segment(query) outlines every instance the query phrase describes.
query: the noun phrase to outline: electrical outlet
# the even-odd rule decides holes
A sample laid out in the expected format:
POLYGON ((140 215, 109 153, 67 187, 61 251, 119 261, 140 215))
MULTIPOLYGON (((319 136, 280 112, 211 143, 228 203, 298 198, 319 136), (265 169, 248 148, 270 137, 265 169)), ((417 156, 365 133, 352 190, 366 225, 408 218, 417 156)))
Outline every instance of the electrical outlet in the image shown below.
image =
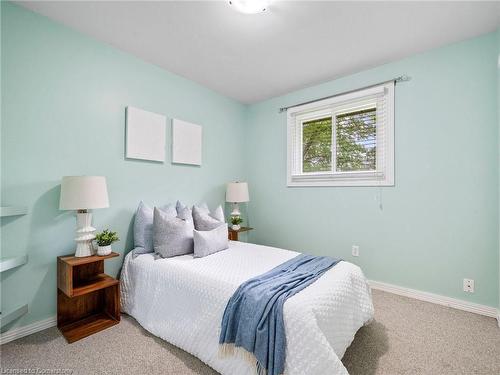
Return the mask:
POLYGON ((355 245, 353 245, 352 248, 352 256, 358 257, 359 255, 359 246, 355 245))
POLYGON ((463 279, 463 291, 465 292, 474 293, 474 280, 472 279, 463 279))

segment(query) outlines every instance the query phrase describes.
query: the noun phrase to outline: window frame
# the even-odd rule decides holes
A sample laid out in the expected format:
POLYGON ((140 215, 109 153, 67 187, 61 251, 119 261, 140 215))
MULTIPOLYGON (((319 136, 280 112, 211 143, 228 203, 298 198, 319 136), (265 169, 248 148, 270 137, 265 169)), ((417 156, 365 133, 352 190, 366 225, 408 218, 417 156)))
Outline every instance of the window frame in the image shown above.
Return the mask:
MULTIPOLYGON (((394 82, 388 83, 314 102, 287 109, 287 187, 328 186, 394 186, 394 82), (344 113, 353 107, 355 101, 361 102, 360 106, 368 108, 370 100, 375 104, 378 96, 384 95, 385 107, 385 116, 386 120, 383 128, 378 126, 376 140, 377 144, 376 171, 352 171, 336 172, 336 151, 337 115, 344 113), (303 172, 303 148, 302 137, 303 131, 302 127, 304 122, 323 118, 332 116, 332 145, 331 172, 303 172), (382 150, 384 157, 381 158, 378 150, 382 150), (366 103, 362 104, 365 99, 366 103)), ((379 119, 379 107, 377 106, 377 116, 379 119)))

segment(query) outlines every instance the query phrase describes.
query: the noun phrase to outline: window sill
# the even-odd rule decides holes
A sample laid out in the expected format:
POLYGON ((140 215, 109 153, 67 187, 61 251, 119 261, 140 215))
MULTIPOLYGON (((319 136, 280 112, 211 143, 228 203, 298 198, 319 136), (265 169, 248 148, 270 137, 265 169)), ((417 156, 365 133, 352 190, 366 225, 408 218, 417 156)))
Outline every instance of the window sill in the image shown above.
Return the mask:
POLYGON ((315 175, 305 176, 307 175, 293 176, 289 177, 287 183, 287 187, 339 187, 349 187, 362 186, 366 187, 373 186, 371 187, 386 186, 394 186, 394 179, 387 176, 375 176, 371 175, 343 176, 319 175, 315 175))

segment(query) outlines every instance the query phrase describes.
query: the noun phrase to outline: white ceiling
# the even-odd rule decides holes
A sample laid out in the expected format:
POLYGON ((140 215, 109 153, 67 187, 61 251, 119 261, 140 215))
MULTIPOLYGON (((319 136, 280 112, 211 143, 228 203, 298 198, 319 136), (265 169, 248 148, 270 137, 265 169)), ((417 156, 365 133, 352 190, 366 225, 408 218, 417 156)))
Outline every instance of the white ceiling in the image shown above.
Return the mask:
POLYGON ((104 2, 45 2, 17 2, 23 6, 130 53, 138 57, 244 103, 251 103, 356 72, 450 43, 462 40, 495 30, 500 23, 500 2, 359 2, 273 1, 265 13, 248 15, 238 13, 224 1, 104 2))

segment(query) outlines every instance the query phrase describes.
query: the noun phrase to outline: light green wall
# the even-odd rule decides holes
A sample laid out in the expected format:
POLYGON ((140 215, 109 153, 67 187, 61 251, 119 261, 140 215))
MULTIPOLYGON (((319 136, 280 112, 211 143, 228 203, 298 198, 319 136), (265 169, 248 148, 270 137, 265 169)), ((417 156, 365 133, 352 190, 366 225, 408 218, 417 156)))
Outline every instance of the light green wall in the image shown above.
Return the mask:
MULTIPOLYGON (((22 325, 53 316, 55 312, 56 286, 56 256, 74 252, 75 213, 58 211, 59 183, 63 175, 97 174, 107 176, 111 208, 94 211, 94 225, 100 229, 109 227, 118 231, 122 239, 114 248, 122 253, 132 247, 131 218, 141 198, 150 203, 164 203, 180 199, 190 202, 198 200, 214 204, 224 201, 224 182, 244 178, 242 149, 245 107, 196 84, 128 55, 15 5, 2 2, 2 125, 1 130, 2 204, 28 205, 29 214, 23 217, 2 219, 2 256, 27 253, 30 262, 22 267, 2 274, 2 308, 6 310, 29 301, 30 313, 16 324, 22 325), (203 125, 203 167, 176 166, 170 165, 170 148, 167 149, 167 162, 163 164, 151 162, 124 160, 125 108, 130 105, 203 125)), ((107 272, 116 275, 122 262, 122 258, 107 261, 107 272)))
MULTIPOLYGON (((122 253, 132 248, 131 220, 139 199, 162 204, 179 198, 189 202, 197 200, 214 204, 222 201, 225 181, 248 178, 251 190, 250 223, 254 228, 250 240, 318 254, 338 255, 361 265, 369 278, 497 307, 499 298, 499 157, 498 153, 500 121, 497 91, 497 45, 500 52, 500 32, 463 42, 247 107, 14 5, 2 2, 1 114, 2 204, 28 205, 30 214, 17 218, 2 219, 2 257, 26 252, 31 257, 28 265, 2 274, 2 308, 6 310, 27 301, 31 312, 15 325, 23 325, 55 315, 55 256, 73 252, 74 214, 58 211, 59 183, 63 175, 98 174, 107 176, 111 208, 95 211, 94 224, 99 228, 109 227, 118 231, 123 240, 114 248, 122 253), (381 81, 402 74, 409 74, 413 80, 396 87, 396 187, 384 188, 286 188, 286 116, 277 112, 279 107, 381 81), (124 108, 131 105, 204 125, 203 167, 199 168, 147 162, 124 160, 124 108), (476 279, 476 293, 471 295, 461 292, 463 277, 476 279), (351 244, 360 245, 360 258, 350 257, 351 244), (384 210, 377 208, 379 196, 384 210)), ((117 274, 123 258, 107 261, 107 272, 117 274)))
POLYGON ((246 138, 248 160, 246 166, 251 192, 250 214, 255 231, 251 235, 251 241, 317 254, 339 256, 362 266, 367 278, 492 306, 498 305, 498 241, 498 215, 499 199, 497 102, 496 91, 497 79, 496 32, 475 39, 452 45, 253 105, 249 109, 246 138), (387 80, 402 74, 408 74, 413 79, 396 87, 395 140, 395 187, 378 188, 366 187, 286 188, 286 113, 278 114, 278 108, 387 80), (462 291, 462 278, 475 278, 476 293, 470 295, 462 291), (360 246, 360 258, 351 257, 351 247, 354 243, 360 246), (383 204, 383 211, 378 206, 379 195, 383 204))

